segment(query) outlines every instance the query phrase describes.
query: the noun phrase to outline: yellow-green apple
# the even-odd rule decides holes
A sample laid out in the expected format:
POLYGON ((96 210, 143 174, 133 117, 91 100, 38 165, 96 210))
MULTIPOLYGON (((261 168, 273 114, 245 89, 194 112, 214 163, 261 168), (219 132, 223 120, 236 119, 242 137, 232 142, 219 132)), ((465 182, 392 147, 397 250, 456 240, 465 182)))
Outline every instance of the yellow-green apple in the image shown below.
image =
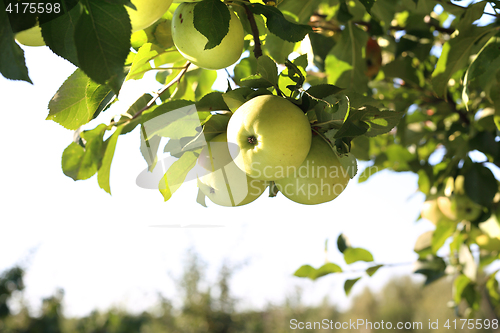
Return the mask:
POLYGON ((464 183, 465 179, 463 175, 459 175, 454 180, 451 176, 446 181, 446 186, 443 195, 437 198, 437 203, 439 208, 444 215, 451 220, 459 222, 463 220, 473 221, 481 215, 482 211, 482 206, 474 202, 465 194, 464 183))
POLYGON ((197 66, 202 68, 215 70, 225 68, 235 63, 240 57, 243 51, 244 39, 244 31, 241 22, 232 10, 230 10, 231 19, 230 20, 228 33, 222 40, 220 44, 210 49, 205 49, 208 39, 196 29, 194 25, 194 8, 197 3, 181 3, 174 12, 172 23, 172 36, 174 44, 180 53, 188 60, 197 66))
POLYGON ((441 196, 437 198, 437 203, 440 210, 446 217, 454 221, 458 222, 464 220, 473 221, 479 217, 482 212, 482 206, 474 202, 465 195, 463 194, 453 194, 450 196, 441 196))
POLYGON ((426 200, 423 204, 421 211, 421 217, 431 222, 435 225, 437 225, 437 224, 441 219, 446 218, 444 214, 441 211, 438 206, 437 200, 435 199, 431 199, 433 200, 426 200))
POLYGON ((42 46, 46 45, 42 36, 41 29, 41 28, 38 24, 33 27, 23 31, 19 32, 15 35, 15 39, 21 44, 28 46, 42 46))
POLYGON ((305 159, 311 146, 311 128, 308 118, 301 109, 291 102, 281 97, 270 95, 262 95, 253 98, 241 105, 230 118, 227 129, 227 136, 228 142, 236 144, 239 149, 230 149, 230 153, 238 167, 254 178, 264 180, 274 180, 287 177, 289 173, 300 166, 305 159))
POLYGON ((198 172, 198 187, 213 203, 223 206, 241 206, 249 203, 257 199, 264 191, 268 185, 268 182, 251 178, 236 166, 229 152, 226 133, 222 133, 207 143, 207 145, 202 150, 198 158, 198 162, 201 172, 198 172))
POLYGON ((336 154, 330 145, 320 135, 314 135, 312 138, 311 148, 304 162, 297 168, 293 174, 286 178, 275 180, 276 186, 284 196, 293 201, 298 203, 310 205, 318 204, 331 201, 343 192, 347 185, 350 179, 349 172, 343 168, 336 154))
POLYGON ((134 32, 145 29, 151 25, 163 16, 163 15, 169 8, 172 3, 172 0, 130 0, 135 6, 137 10, 135 10, 127 6, 125 7, 129 15, 131 22, 132 28, 132 32, 134 32))

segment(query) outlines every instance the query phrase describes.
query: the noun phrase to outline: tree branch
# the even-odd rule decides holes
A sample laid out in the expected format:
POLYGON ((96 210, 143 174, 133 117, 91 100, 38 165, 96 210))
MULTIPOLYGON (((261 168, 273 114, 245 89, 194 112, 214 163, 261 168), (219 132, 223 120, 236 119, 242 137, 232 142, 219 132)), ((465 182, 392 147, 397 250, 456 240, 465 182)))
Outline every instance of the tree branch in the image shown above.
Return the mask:
POLYGON ((176 82, 177 84, 187 71, 189 67, 192 63, 188 61, 179 74, 171 81, 159 90, 147 104, 145 107, 144 107, 133 116, 130 120, 131 121, 137 118, 145 111, 151 107, 155 103, 157 99, 171 87, 172 87, 176 82))
POLYGON ((257 59, 261 56, 263 55, 260 41, 258 28, 253 14, 250 10, 246 4, 241 4, 244 8, 250 24, 254 41, 255 46, 254 49, 254 55, 257 59))

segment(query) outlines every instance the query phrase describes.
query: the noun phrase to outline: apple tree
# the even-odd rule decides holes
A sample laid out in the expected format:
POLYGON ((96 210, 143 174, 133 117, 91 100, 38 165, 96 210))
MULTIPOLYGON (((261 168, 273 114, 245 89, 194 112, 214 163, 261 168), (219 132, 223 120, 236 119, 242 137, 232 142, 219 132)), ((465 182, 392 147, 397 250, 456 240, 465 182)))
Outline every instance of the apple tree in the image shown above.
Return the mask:
MULTIPOLYGON (((400 0, 206 0, 199 1, 143 0, 62 0, 21 2, 16 0, 3 0, 0 4, 0 73, 7 79, 31 82, 24 58, 23 44, 48 48, 77 67, 53 97, 47 96, 48 112, 47 119, 75 132, 75 138, 62 153, 62 172, 76 181, 96 176, 99 187, 110 194, 110 170, 115 148, 121 137, 131 132, 137 134, 148 171, 152 173, 159 168, 159 149, 175 159, 157 178, 158 190, 167 202, 198 163, 212 171, 234 161, 250 185, 252 178, 227 146, 233 143, 241 149, 243 144, 230 141, 228 127, 242 105, 255 102, 257 98, 271 95, 287 105, 282 108, 258 108, 256 112, 274 113, 267 119, 282 137, 292 139, 296 123, 278 113, 297 109, 308 124, 304 137, 307 148, 297 148, 300 144, 269 153, 302 154, 301 161, 308 155, 327 166, 335 165, 345 176, 326 176, 324 180, 345 186, 358 173, 356 160, 369 161, 369 167, 359 171, 359 182, 365 181, 382 169, 417 174, 420 191, 427 196, 420 216, 435 224, 435 229, 420 236, 414 248, 419 257, 414 272, 425 275, 427 284, 448 275, 454 278, 452 306, 461 314, 472 316, 484 299, 500 317, 500 294, 493 264, 500 259, 500 200, 499 183, 495 175, 500 165, 500 37, 499 33, 500 1, 400 0), (107 111, 119 97, 122 85, 131 80, 145 80, 144 75, 152 72, 163 87, 155 94, 146 93, 110 122, 90 128, 86 125, 107 111), (225 75, 228 85, 215 91, 213 85, 218 75, 225 75), (228 143, 223 150, 211 149, 211 141, 228 143), (323 147, 311 149, 316 141, 323 147)), ((375 263, 369 250, 351 246, 344 235, 340 235, 336 244, 347 265, 360 261, 367 262, 366 273, 345 282, 346 294, 363 275, 370 276, 385 265, 375 263)), ((294 174, 259 181, 260 192, 250 199, 246 197, 237 202, 230 196, 218 204, 234 206, 239 203, 250 204, 267 188, 270 198, 277 195, 298 176, 294 174)), ((199 179, 198 203, 204 206, 206 197, 217 203, 211 196, 219 183, 232 196, 235 188, 224 173, 222 178, 199 179)), ((338 264, 329 262, 318 269, 306 264, 295 272, 295 276, 313 279, 343 272, 338 264)), ((314 204, 334 200, 314 193, 313 200, 301 203, 314 204)), ((257 147, 260 133, 254 133, 242 141, 257 147)), ((302 201, 293 196, 286 196, 297 203, 302 201)), ((300 179, 307 184, 313 184, 312 179, 300 179)))

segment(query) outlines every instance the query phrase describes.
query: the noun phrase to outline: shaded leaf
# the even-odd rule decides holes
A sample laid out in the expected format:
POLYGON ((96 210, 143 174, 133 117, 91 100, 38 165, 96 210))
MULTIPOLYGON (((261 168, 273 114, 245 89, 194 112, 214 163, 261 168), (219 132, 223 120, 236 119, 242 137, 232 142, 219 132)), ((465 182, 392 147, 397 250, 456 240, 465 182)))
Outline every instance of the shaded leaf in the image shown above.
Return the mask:
POLYGON ((310 32, 312 32, 312 28, 308 25, 295 23, 287 20, 281 11, 275 7, 265 5, 257 3, 253 3, 248 6, 253 13, 264 15, 267 19, 267 27, 269 31, 284 40, 290 42, 299 42, 310 32))
POLYGON ((205 46, 205 50, 211 49, 220 44, 223 39, 228 33, 231 16, 229 10, 226 5, 219 0, 204 0, 197 3, 194 7, 194 27, 208 39, 207 43, 205 46))
POLYGON ((76 47, 80 68, 94 81, 101 84, 109 82, 116 95, 119 92, 124 74, 123 67, 130 50, 131 25, 129 17, 123 5, 111 4, 105 1, 95 0, 81 0, 88 11, 83 12, 75 27, 75 39, 76 47))
POLYGON ((344 284, 344 288, 346 295, 349 295, 353 286, 354 286, 356 282, 357 282, 362 278, 360 277, 359 277, 355 279, 350 279, 346 280, 344 284))

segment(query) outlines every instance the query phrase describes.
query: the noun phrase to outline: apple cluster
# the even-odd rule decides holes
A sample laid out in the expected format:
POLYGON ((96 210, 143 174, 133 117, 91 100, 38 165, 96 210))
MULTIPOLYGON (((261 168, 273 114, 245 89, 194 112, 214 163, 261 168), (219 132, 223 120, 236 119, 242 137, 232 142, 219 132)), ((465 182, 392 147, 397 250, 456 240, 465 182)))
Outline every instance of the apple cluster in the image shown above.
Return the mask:
POLYGON ((294 202, 310 205, 323 203, 335 199, 346 187, 350 178, 349 174, 342 166, 336 153, 324 137, 313 133, 308 118, 300 108, 284 98, 272 95, 262 95, 253 98, 241 105, 230 118, 226 132, 211 140, 201 153, 197 163, 207 172, 198 175, 198 187, 212 202, 224 206, 240 206, 256 200, 272 182, 283 195, 294 202))

